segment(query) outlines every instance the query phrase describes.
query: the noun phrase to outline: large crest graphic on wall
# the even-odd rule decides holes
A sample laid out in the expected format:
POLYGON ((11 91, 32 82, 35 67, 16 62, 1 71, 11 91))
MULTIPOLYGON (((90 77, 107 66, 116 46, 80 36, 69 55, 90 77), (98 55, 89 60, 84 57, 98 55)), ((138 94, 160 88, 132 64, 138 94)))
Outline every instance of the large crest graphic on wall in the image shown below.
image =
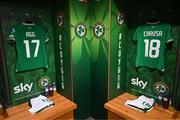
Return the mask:
POLYGON ((87 33, 87 29, 86 25, 82 22, 80 22, 76 24, 75 29, 75 33, 77 37, 81 39, 85 37, 87 33))
POLYGON ((41 77, 41 79, 39 81, 39 85, 42 89, 43 88, 49 84, 50 82, 50 78, 46 76, 45 76, 41 77))
POLYGON ((64 23, 64 16, 62 12, 61 13, 60 11, 56 17, 56 22, 59 27, 62 27, 64 23))
POLYGON ((116 16, 116 20, 119 25, 122 25, 124 22, 124 18, 123 14, 118 11, 116 16))
POLYGON ((169 89, 168 85, 163 82, 157 82, 153 85, 153 89, 156 94, 163 93, 168 93, 169 89))
POLYGON ((105 30, 104 24, 100 22, 97 22, 93 28, 93 32, 94 36, 98 39, 100 39, 104 36, 105 30))

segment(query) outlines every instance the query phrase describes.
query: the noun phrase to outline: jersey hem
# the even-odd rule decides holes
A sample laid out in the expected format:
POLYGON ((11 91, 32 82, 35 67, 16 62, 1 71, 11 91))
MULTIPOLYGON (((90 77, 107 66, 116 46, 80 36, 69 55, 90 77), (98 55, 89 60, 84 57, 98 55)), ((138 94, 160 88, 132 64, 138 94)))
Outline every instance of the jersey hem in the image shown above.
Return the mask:
POLYGON ((156 68, 152 66, 139 65, 136 65, 136 67, 147 67, 152 69, 156 69, 162 72, 166 71, 165 70, 164 68, 162 69, 156 68))

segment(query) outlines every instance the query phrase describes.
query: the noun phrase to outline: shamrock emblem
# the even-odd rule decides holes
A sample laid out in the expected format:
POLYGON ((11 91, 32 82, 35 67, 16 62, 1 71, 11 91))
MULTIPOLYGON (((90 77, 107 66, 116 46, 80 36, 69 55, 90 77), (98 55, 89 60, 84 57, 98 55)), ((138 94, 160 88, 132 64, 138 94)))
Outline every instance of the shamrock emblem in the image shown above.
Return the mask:
POLYGON ((103 23, 98 22, 98 23, 95 24, 94 28, 94 32, 93 32, 95 37, 99 39, 99 38, 103 37, 105 30, 103 23))
POLYGON ((85 37, 85 36, 87 33, 87 29, 85 25, 81 22, 79 23, 75 26, 75 32, 77 37, 81 38, 85 37))
POLYGON ((39 81, 39 86, 42 88, 48 85, 50 81, 50 78, 46 76, 42 77, 39 81))
POLYGON ((56 23, 57 21, 58 26, 62 27, 62 26, 64 23, 64 17, 62 13, 61 13, 59 14, 58 14, 56 18, 56 23))
POLYGON ((117 16, 116 19, 118 24, 121 25, 124 23, 124 18, 123 14, 122 14, 119 12, 117 12, 117 16))

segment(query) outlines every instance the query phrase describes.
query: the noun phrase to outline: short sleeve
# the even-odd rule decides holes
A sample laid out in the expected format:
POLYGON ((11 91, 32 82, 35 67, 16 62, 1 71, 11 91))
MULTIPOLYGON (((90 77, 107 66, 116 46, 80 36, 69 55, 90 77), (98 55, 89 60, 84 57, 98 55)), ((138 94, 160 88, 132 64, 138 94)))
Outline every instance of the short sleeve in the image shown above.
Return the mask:
POLYGON ((46 32, 45 34, 45 42, 46 44, 49 40, 48 34, 46 32))
POLYGON ((43 26, 43 28, 41 25, 41 27, 43 31, 44 37, 45 40, 44 40, 46 44, 49 40, 48 29, 47 28, 43 26))
POLYGON ((138 40, 137 35, 137 33, 138 29, 136 29, 133 35, 133 40, 136 41, 138 40))
POLYGON ((173 41, 172 30, 171 25, 168 25, 168 30, 166 36, 166 42, 168 43, 172 41, 173 41))
POLYGON ((7 40, 9 42, 15 42, 15 37, 16 29, 13 27, 11 27, 10 30, 7 40))

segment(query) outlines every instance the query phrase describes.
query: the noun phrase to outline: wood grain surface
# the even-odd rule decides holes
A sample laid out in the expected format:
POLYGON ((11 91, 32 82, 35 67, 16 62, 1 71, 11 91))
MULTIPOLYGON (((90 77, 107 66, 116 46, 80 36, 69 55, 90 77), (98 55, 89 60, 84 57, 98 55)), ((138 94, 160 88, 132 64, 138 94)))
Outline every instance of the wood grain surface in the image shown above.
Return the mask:
POLYGON ((105 104, 104 106, 109 112, 108 118, 111 119, 117 119, 117 117, 118 115, 121 120, 122 118, 129 119, 145 119, 143 120, 152 119, 150 120, 155 119, 161 120, 159 119, 165 120, 176 119, 180 119, 180 112, 176 111, 170 111, 157 106, 156 104, 153 108, 153 109, 148 112, 144 113, 128 107, 124 105, 127 99, 128 100, 132 100, 137 98, 137 97, 133 95, 128 93, 125 93, 117 97, 106 103, 105 104), (114 113, 114 118, 113 116, 114 113))
POLYGON ((77 108, 77 105, 71 101, 61 95, 57 93, 54 96, 49 98, 50 100, 54 101, 55 105, 52 107, 42 111, 34 115, 32 114, 28 111, 30 108, 28 105, 28 103, 25 103, 11 108, 7 109, 7 114, 9 115, 5 117, 1 116, 0 115, 0 120, 45 120, 62 119, 74 119, 74 115, 73 110, 77 108))

